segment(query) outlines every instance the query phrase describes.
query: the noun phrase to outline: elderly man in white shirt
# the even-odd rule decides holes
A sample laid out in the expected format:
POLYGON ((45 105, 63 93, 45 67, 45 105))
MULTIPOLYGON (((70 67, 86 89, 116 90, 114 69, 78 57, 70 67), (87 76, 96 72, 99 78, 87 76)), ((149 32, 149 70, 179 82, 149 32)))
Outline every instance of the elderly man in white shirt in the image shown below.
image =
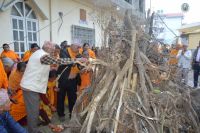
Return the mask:
POLYGON ((40 133, 37 126, 38 122, 39 112, 39 99, 40 101, 39 95, 40 93, 45 94, 46 94, 48 80, 50 68, 51 63, 52 64, 65 65, 70 64, 74 64, 78 58, 71 60, 73 59, 67 58, 60 58, 58 59, 51 56, 51 55, 55 50, 55 46, 56 45, 51 42, 47 41, 46 40, 42 48, 42 49, 39 50, 33 53, 33 54, 30 58, 23 76, 20 84, 23 90, 23 94, 27 113, 28 131, 30 133, 40 133))
POLYGON ((181 78, 179 80, 183 82, 185 84, 187 84, 188 80, 188 73, 191 66, 191 62, 192 54, 191 50, 188 50, 187 47, 188 47, 185 43, 182 47, 182 49, 178 51, 178 53, 176 57, 178 60, 178 69, 179 67, 178 71, 178 75, 181 76, 177 78, 181 78))

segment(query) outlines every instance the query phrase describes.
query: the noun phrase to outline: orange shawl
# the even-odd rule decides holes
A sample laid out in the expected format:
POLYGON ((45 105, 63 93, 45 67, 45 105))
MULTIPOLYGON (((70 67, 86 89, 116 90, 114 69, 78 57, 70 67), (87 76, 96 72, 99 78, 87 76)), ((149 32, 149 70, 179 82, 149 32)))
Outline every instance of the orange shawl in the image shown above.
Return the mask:
POLYGON ((26 116, 26 112, 25 105, 23 97, 23 93, 21 89, 20 84, 22 78, 22 74, 16 70, 13 70, 9 78, 9 88, 12 90, 16 91, 16 94, 13 95, 12 98, 13 99, 17 101, 17 104, 12 103, 11 106, 10 114, 11 114, 16 121, 18 121, 24 117, 26 116))
MULTIPOLYGON (((76 57, 79 53, 76 53, 72 51, 70 47, 68 48, 67 49, 69 54, 72 59, 75 59, 76 57)), ((77 66, 73 66, 71 69, 70 74, 78 74, 79 72, 79 70, 77 66)))
MULTIPOLYGON (((90 49, 88 49, 89 57, 95 59, 96 59, 96 57, 95 52, 90 49)), ((82 54, 83 53, 83 49, 82 48, 78 51, 82 54)))
POLYGON ((178 50, 174 49, 172 49, 170 53, 170 57, 169 62, 170 65, 175 65, 179 62, 178 61, 176 57, 178 53, 178 50))
POLYGON ((23 57, 22 61, 24 62, 28 61, 30 57, 33 53, 29 50, 27 51, 26 51, 23 57))
POLYGON ((1 58, 7 57, 8 58, 13 59, 11 60, 16 61, 21 58, 19 58, 19 57, 14 51, 10 50, 8 51, 3 51, 1 54, 1 58))
POLYGON ((48 82, 48 87, 47 96, 50 102, 50 104, 54 105, 56 108, 57 102, 57 93, 54 89, 56 86, 56 81, 50 82, 49 80, 48 82))

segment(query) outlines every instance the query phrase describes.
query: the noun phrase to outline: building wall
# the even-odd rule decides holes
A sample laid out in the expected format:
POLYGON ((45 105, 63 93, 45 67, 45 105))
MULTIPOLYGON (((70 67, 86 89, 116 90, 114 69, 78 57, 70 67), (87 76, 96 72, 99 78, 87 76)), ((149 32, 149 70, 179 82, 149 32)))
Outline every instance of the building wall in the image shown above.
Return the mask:
MULTIPOLYGON (((72 25, 76 25, 84 27, 91 28, 95 29, 95 45, 100 47, 101 43, 101 31, 99 27, 92 19, 89 14, 92 12, 92 8, 86 4, 81 3, 74 0, 59 0, 47 0, 35 0, 36 3, 43 13, 47 16, 48 20, 44 20, 41 16, 40 11, 36 10, 38 8, 34 8, 34 6, 31 2, 27 2, 29 6, 31 6, 35 12, 39 23, 39 27, 38 27, 40 31, 38 32, 39 40, 39 45, 42 46, 43 42, 46 40, 50 40, 50 30, 51 32, 50 23, 50 19, 51 17, 53 22, 52 25, 52 41, 58 44, 64 40, 67 40, 70 45, 71 41, 71 27, 72 25), (85 9, 87 14, 87 24, 84 24, 80 23, 80 9, 85 9), (63 17, 63 23, 59 31, 58 30, 61 23, 61 21, 59 18, 59 12, 63 12, 64 16, 63 17), (51 7, 49 7, 50 3, 50 1, 51 1, 51 7), (50 8, 51 10, 51 16, 50 13, 50 8)), ((13 41, 11 17, 11 8, 10 8, 3 12, 0 12, 0 47, 1 47, 3 43, 10 43, 13 41)), ((14 49, 13 44, 10 45, 11 49, 14 49)), ((2 48, 0 48, 0 53, 2 50, 2 48)))
MULTIPOLYGON (((0 47, 1 47, 3 43, 8 43, 12 42, 13 38, 12 32, 12 28, 10 15, 11 13, 11 9, 9 9, 4 12, 0 12, 0 47)), ((11 45, 11 49, 13 46, 14 45, 11 45)), ((2 49, 3 48, 0 48, 0 52, 2 49)))
POLYGON ((53 21, 59 18, 59 17, 58 13, 61 12, 64 14, 63 19, 63 23, 59 31, 58 30, 61 23, 61 21, 58 21, 54 23, 52 28, 53 36, 52 40, 58 42, 60 42, 64 40, 68 40, 69 43, 71 43, 72 34, 71 33, 71 27, 72 25, 76 25, 89 28, 95 29, 95 36, 96 44, 97 46, 101 45, 101 37, 100 35, 101 31, 98 25, 94 22, 90 16, 90 14, 92 11, 91 7, 90 7, 86 4, 81 3, 76 1, 70 0, 60 0, 58 3, 57 0, 52 0, 52 19, 53 21), (86 10, 86 20, 87 24, 85 23, 81 23, 80 20, 80 9, 82 9, 86 10))
MULTIPOLYGON (((181 34, 179 33, 178 30, 181 26, 182 24, 182 18, 180 17, 174 17, 172 18, 164 18, 163 20, 170 29, 178 36, 181 34)), ((164 28, 164 30, 158 37, 158 38, 163 39, 164 39, 165 43, 172 44, 173 42, 176 38, 176 37, 166 26, 162 24, 164 28)))
POLYGON ((189 37, 189 47, 187 48, 192 49, 196 49, 196 47, 197 47, 200 40, 200 33, 195 33, 197 34, 190 34, 189 37))
MULTIPOLYGON (((39 25, 39 29, 40 31, 38 32, 39 40, 39 45, 42 46, 44 41, 46 40, 50 40, 50 26, 49 28, 50 21, 49 6, 49 0, 35 0, 39 7, 45 14, 48 18, 49 19, 45 20, 42 17, 41 19, 40 12, 36 10, 35 11, 35 12, 37 16, 39 24, 37 25, 39 25), (41 29, 43 30, 40 30, 41 29)), ((29 5, 32 6, 34 5, 29 5)))

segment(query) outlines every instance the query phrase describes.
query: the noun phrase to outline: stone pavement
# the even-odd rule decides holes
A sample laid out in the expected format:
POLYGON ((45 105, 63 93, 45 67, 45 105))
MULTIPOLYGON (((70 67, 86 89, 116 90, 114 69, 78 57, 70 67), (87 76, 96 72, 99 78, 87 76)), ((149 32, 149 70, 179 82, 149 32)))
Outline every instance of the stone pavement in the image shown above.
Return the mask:
MULTIPOLYGON (((193 70, 191 68, 188 75, 188 81, 187 85, 191 87, 193 87, 193 70)), ((200 88, 200 75, 199 77, 198 84, 198 88, 200 88)))
MULTIPOLYGON (((70 120, 69 117, 68 112, 69 114, 68 108, 66 105, 65 109, 65 113, 66 117, 65 115, 65 121, 64 122, 60 122, 57 114, 58 113, 54 113, 53 117, 51 121, 52 121, 52 124, 59 124, 67 122, 70 120)), ((56 132, 52 132, 50 128, 47 126, 41 126, 39 127, 41 132, 44 133, 54 133, 56 132)))
POLYGON ((188 83, 187 84, 192 87, 193 87, 193 70, 190 70, 188 76, 188 83))

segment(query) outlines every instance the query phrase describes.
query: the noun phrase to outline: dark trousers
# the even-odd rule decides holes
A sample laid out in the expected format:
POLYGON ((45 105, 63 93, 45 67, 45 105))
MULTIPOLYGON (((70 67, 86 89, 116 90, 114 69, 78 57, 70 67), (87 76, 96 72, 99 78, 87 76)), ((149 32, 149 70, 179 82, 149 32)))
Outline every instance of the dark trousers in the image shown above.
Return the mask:
POLYGON ((72 110, 77 98, 77 93, 76 95, 77 89, 77 79, 70 79, 72 80, 68 80, 64 83, 66 84, 63 84, 59 85, 59 89, 60 89, 58 93, 57 102, 57 112, 59 117, 65 116, 64 111, 64 103, 66 94, 67 92, 68 100, 68 106, 70 114, 71 117, 72 110))
POLYGON ((194 65, 193 63, 193 68, 194 72, 193 70, 194 82, 194 87, 196 88, 198 85, 198 79, 200 71, 200 67, 199 63, 195 63, 194 65))

